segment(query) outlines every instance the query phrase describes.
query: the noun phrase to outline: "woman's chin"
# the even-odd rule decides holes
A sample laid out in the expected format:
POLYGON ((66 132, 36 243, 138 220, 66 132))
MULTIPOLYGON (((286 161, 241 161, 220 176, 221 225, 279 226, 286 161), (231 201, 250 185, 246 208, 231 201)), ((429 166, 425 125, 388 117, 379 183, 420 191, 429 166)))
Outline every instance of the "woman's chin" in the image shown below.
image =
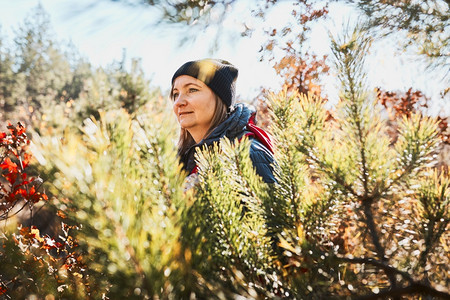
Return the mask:
POLYGON ((180 127, 187 130, 188 129, 191 127, 192 127, 192 126, 191 122, 187 122, 186 120, 181 120, 179 123, 180 127))

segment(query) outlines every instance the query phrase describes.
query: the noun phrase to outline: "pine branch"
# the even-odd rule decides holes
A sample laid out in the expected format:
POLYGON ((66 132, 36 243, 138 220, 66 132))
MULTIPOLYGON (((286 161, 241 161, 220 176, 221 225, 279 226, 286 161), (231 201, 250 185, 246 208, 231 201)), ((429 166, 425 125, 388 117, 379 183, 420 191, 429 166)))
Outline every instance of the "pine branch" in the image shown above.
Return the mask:
MULTIPOLYGON (((387 266, 386 263, 388 261, 385 255, 384 247, 381 244, 374 220, 371 206, 373 201, 372 199, 367 199, 362 202, 367 227, 378 256, 381 260, 383 265, 387 266)), ((395 269, 385 267, 381 269, 383 269, 388 277, 391 284, 391 288, 395 290, 397 283, 395 275, 396 271, 395 269)))
POLYGON ((435 297, 439 299, 450 299, 450 294, 443 292, 437 290, 427 285, 417 282, 415 282, 410 285, 406 287, 401 287, 393 289, 388 290, 384 290, 377 294, 371 294, 354 298, 356 300, 369 300, 386 299, 397 298, 403 296, 417 294, 435 297))
MULTIPOLYGON (((371 39, 367 34, 362 27, 354 27, 351 37, 344 38, 340 43, 333 39, 332 45, 332 49, 336 59, 336 65, 341 71, 340 78, 344 91, 346 107, 349 111, 346 120, 356 131, 354 134, 359 146, 360 161, 362 168, 362 181, 364 192, 358 199, 362 202, 365 219, 366 224, 378 257, 384 262, 388 262, 385 253, 385 249, 380 240, 373 215, 372 208, 373 202, 379 198, 368 197, 369 193, 368 178, 369 178, 366 154, 366 142, 365 137, 368 128, 364 128, 364 120, 363 107, 365 100, 363 96, 364 92, 363 80, 365 73, 362 68, 365 56, 370 46, 371 39)), ((384 270, 389 279, 391 289, 395 289, 397 284, 395 274, 390 270, 384 270)))
MULTIPOLYGON (((432 251, 434 247, 436 242, 440 239, 441 235, 448 230, 447 228, 450 223, 450 219, 447 219, 441 223, 441 225, 437 230, 436 234, 434 236, 430 234, 426 235, 425 240, 425 248, 421 253, 418 261, 418 265, 425 266, 425 264, 427 260, 428 254, 432 251)), ((435 220, 429 220, 429 223, 426 228, 429 230, 433 230, 434 228, 434 224, 435 220)))
POLYGON ((429 170, 432 174, 428 178, 424 178, 424 180, 417 196, 418 200, 418 204, 422 207, 422 211, 421 215, 424 219, 422 225, 425 243, 425 247, 419 257, 416 267, 422 267, 425 278, 429 277, 425 267, 428 258, 428 254, 431 252, 442 235, 447 230, 450 223, 450 215, 448 214, 450 206, 450 192, 449 194, 450 179, 443 169, 439 175, 439 170, 435 169, 429 170))
POLYGON ((387 272, 389 272, 395 274, 399 274, 411 284, 415 282, 415 280, 411 277, 409 273, 399 270, 398 269, 387 264, 386 262, 377 260, 372 258, 366 258, 364 257, 360 258, 338 257, 338 259, 345 262, 359 264, 369 264, 377 267, 387 272))
POLYGON ((163 161, 162 163, 160 159, 161 155, 159 150, 158 143, 152 142, 151 141, 151 145, 153 152, 154 150, 154 157, 156 161, 156 168, 159 176, 158 181, 160 184, 162 192, 166 201, 168 207, 172 207, 172 199, 171 194, 169 190, 169 183, 167 182, 163 166, 163 161))
POLYGON ((416 168, 422 157, 414 157, 417 159, 411 160, 409 164, 403 168, 403 172, 394 179, 393 179, 391 183, 384 187, 385 188, 380 191, 375 189, 374 195, 373 193, 372 197, 377 197, 382 196, 394 186, 399 182, 401 182, 408 175, 410 175, 412 171, 416 168))
POLYGON ((349 65, 345 65, 345 76, 348 81, 348 85, 350 89, 349 93, 350 99, 347 99, 350 101, 351 105, 350 105, 352 121, 354 121, 357 128, 357 134, 358 140, 360 144, 360 150, 362 169, 362 174, 363 178, 362 178, 364 190, 364 194, 367 195, 368 193, 368 178, 366 156, 365 150, 366 146, 365 141, 363 135, 363 130, 361 124, 361 117, 358 108, 361 109, 358 105, 358 99, 356 87, 357 84, 354 82, 354 78, 355 74, 354 75, 349 65))
MULTIPOLYGON (((375 247, 378 257, 384 262, 388 261, 385 255, 385 250, 383 246, 380 241, 378 231, 377 233, 375 222, 373 216, 372 209, 372 205, 373 199, 367 199, 362 202, 363 208, 367 226, 373 243, 375 247)), ((391 284, 391 288, 395 289, 397 282, 394 273, 390 269, 385 269, 386 274, 388 277, 391 284)))
POLYGON ((371 236, 372 241, 374 245, 378 256, 382 261, 386 261, 385 252, 383 247, 381 244, 376 227, 371 207, 373 200, 371 199, 365 199, 362 204, 367 227, 371 236))
MULTIPOLYGON (((295 176, 292 172, 292 168, 288 168, 288 174, 282 174, 288 178, 288 182, 290 190, 290 202, 293 207, 294 211, 295 222, 296 226, 299 226, 300 222, 298 212, 298 207, 296 201, 296 194, 298 193, 296 184, 295 184, 294 180, 295 176)), ((286 161, 293 161, 290 151, 287 151, 286 153, 288 160, 286 161)))
MULTIPOLYGON (((238 153, 234 152, 233 155, 235 166, 236 166, 239 177, 243 179, 244 182, 243 183, 245 186, 245 190, 249 192, 251 197, 255 198, 253 199, 258 199, 258 197, 249 182, 244 173, 241 166, 245 162, 241 161, 241 158, 238 153)), ((259 204, 261 204, 259 200, 259 204)))
MULTIPOLYGON (((225 243, 230 247, 231 255, 230 263, 231 261, 232 263, 234 258, 235 259, 237 264, 243 266, 246 264, 243 264, 240 255, 232 241, 231 241, 229 236, 227 223, 223 218, 222 214, 218 208, 212 200, 210 195, 204 195, 204 197, 203 197, 209 206, 213 210, 215 217, 217 223, 219 223, 219 227, 223 229, 223 233, 222 237, 225 239, 225 243)), ((203 189, 206 191, 211 190, 210 186, 203 189)))
POLYGON ((362 296, 354 298, 360 300, 385 299, 392 297, 399 297, 404 295, 419 294, 432 296, 444 299, 450 299, 450 294, 442 291, 439 291, 428 284, 423 283, 415 280, 411 277, 409 273, 400 270, 385 263, 385 262, 376 260, 371 258, 358 258, 338 257, 339 260, 350 263, 363 264, 369 264, 377 267, 383 270, 388 274, 389 273, 394 275, 396 274, 400 275, 409 282, 409 285, 405 287, 393 288, 388 289, 381 292, 377 294, 373 294, 362 296))
POLYGON ((148 290, 149 295, 154 295, 153 287, 150 285, 145 272, 141 265, 140 261, 136 256, 135 250, 129 242, 125 232, 121 223, 117 221, 115 217, 114 218, 115 213, 112 208, 105 203, 105 214, 114 224, 115 231, 119 239, 125 243, 124 247, 127 252, 130 256, 130 258, 133 263, 135 271, 141 276, 143 282, 143 286, 148 290))
POLYGON ((368 195, 369 194, 368 185, 368 173, 367 169, 366 152, 366 145, 365 141, 363 137, 363 132, 361 126, 361 122, 358 117, 357 122, 358 137, 360 144, 360 150, 362 169, 363 183, 364 191, 364 195, 368 195))
POLYGON ((309 154, 309 151, 305 151, 301 148, 297 147, 298 150, 306 155, 309 159, 320 167, 326 174, 340 185, 355 197, 359 199, 360 195, 352 188, 352 186, 347 183, 340 177, 335 173, 339 173, 340 172, 333 171, 331 167, 327 164, 317 158, 316 157, 309 154))

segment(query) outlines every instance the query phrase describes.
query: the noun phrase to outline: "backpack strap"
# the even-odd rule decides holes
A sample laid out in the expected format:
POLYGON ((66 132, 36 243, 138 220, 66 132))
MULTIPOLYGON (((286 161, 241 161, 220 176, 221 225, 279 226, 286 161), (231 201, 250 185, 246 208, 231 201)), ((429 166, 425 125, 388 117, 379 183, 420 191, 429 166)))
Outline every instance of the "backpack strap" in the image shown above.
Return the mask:
POLYGON ((196 164, 192 171, 191 171, 189 175, 193 174, 198 173, 198 169, 199 169, 197 164, 196 164))
POLYGON ((246 126, 249 132, 244 135, 248 137, 252 136, 259 140, 272 154, 274 153, 273 146, 271 140, 269 136, 264 130, 259 127, 255 125, 255 121, 256 113, 254 113, 250 118, 248 123, 247 126, 246 126))

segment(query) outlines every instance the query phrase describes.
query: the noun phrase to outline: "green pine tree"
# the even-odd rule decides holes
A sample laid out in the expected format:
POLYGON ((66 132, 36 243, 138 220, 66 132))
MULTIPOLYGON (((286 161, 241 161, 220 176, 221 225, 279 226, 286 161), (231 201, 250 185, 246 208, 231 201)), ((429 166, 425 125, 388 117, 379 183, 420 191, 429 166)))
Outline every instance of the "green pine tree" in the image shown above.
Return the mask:
POLYGON ((14 110, 14 103, 12 100, 12 96, 13 92, 12 88, 14 83, 14 77, 13 66, 14 64, 12 55, 9 52, 9 50, 6 45, 6 38, 0 35, 0 106, 2 111, 0 114, 0 120, 5 119, 8 113, 14 110))

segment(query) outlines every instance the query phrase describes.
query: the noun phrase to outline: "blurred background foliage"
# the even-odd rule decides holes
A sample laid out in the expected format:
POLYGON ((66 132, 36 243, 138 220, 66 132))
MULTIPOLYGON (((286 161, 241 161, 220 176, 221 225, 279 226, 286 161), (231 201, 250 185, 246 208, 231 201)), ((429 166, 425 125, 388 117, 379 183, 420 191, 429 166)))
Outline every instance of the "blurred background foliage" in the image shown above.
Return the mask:
MULTIPOLYGON (((347 0, 341 1, 357 8, 361 18, 365 18, 366 25, 372 33, 382 36, 387 36, 399 31, 405 33, 406 37, 400 41, 399 46, 404 47, 411 47, 417 50, 418 54, 426 58, 431 66, 444 69, 446 73, 449 68, 448 60, 450 53, 448 25, 450 25, 448 1, 440 0, 428 0, 424 1, 404 0, 399 1, 389 0, 378 0, 374 1, 360 0, 347 0)), ((204 1, 206 0, 172 1, 144 0, 111 0, 121 2, 126 5, 147 6, 158 12, 157 21, 151 25, 157 24, 188 25, 186 32, 199 30, 212 26, 220 26, 226 16, 235 12, 233 9, 243 1, 236 0, 204 1)), ((306 24, 312 16, 319 19, 323 13, 323 8, 327 8, 329 3, 340 2, 335 0, 327 1, 295 0, 291 1, 295 7, 293 14, 298 16, 299 24, 306 24), (303 12, 312 10, 317 11, 313 16, 303 12)), ((251 8, 253 16, 264 19, 267 13, 275 6, 284 1, 274 0, 264 0, 262 1, 253 1, 251 8)), ((252 31, 256 29, 251 26, 249 20, 240 20, 243 24, 241 35, 250 35, 252 31)), ((95 3, 89 9, 97 9, 95 3)), ((301 30, 294 30, 297 34, 301 30)))
MULTIPOLYGON (((248 156, 248 140, 235 144, 226 140, 219 146, 199 153, 199 182, 194 189, 184 190, 185 174, 181 173, 176 156, 177 125, 166 96, 147 80, 138 59, 124 59, 105 68, 95 68, 70 45, 64 45, 53 39, 46 12, 40 7, 20 26, 12 42, 0 36, 0 119, 6 133, 6 123, 19 121, 26 125, 30 146, 9 143, 12 132, 1 136, 1 200, 5 201, 17 185, 7 183, 13 162, 20 166, 22 156, 14 154, 14 149, 26 150, 35 157, 26 172, 40 177, 43 185, 35 186, 50 197, 10 212, 0 231, 0 297, 7 299, 150 299, 229 299, 254 298, 323 299, 327 297, 347 299, 447 299, 449 295, 449 142, 448 116, 430 117, 427 111, 429 98, 413 88, 404 92, 366 89, 364 59, 374 38, 372 28, 391 25, 375 20, 334 38, 332 44, 333 58, 318 57, 305 45, 312 22, 327 15, 327 4, 299 0, 294 15, 298 23, 268 30, 266 43, 262 47, 261 58, 271 61, 284 83, 275 94, 264 90, 254 102, 258 107, 263 126, 270 130, 276 142, 276 185, 268 186, 255 174, 248 156), (331 108, 321 90, 320 76, 332 70, 337 73, 342 86, 338 105, 331 108), (275 58, 274 51, 285 53, 281 61, 275 58)), ((133 5, 153 5, 163 9, 163 21, 214 26, 213 11, 227 13, 236 1, 128 2, 133 5)), ((258 18, 278 1, 264 1, 254 10, 258 18)), ((429 32, 398 21, 398 28, 421 34, 429 32)), ((433 19, 440 22, 433 34, 449 20, 439 14, 433 19)), ((371 17, 369 2, 359 1, 358 5, 371 17)), ((436 1, 430 15, 447 4, 436 1)), ((446 43, 438 47, 445 57, 446 43)), ((23 204, 24 199, 17 197, 12 200, 23 204)), ((393 5, 384 1, 387 11, 393 5)), ((407 0, 404 7, 412 7, 407 0)))

